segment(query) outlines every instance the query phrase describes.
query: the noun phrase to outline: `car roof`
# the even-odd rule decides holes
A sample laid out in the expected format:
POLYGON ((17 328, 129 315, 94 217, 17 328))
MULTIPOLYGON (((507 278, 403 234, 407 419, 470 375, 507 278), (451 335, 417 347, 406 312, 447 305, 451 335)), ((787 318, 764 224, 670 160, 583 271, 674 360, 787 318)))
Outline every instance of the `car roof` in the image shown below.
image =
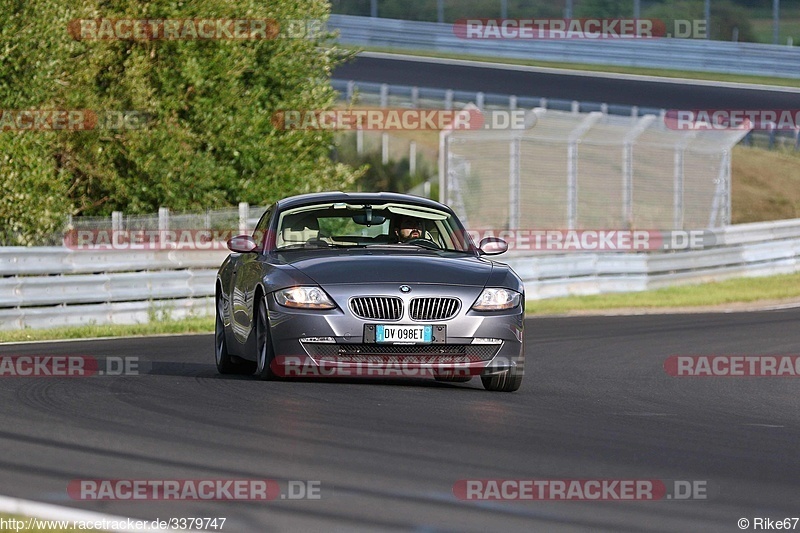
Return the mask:
POLYGON ((451 209, 445 205, 430 199, 406 194, 386 192, 374 193, 355 192, 351 193, 337 191, 306 194, 288 197, 277 202, 277 209, 282 210, 309 204, 331 202, 364 203, 379 203, 396 202, 428 207, 452 213, 451 209))

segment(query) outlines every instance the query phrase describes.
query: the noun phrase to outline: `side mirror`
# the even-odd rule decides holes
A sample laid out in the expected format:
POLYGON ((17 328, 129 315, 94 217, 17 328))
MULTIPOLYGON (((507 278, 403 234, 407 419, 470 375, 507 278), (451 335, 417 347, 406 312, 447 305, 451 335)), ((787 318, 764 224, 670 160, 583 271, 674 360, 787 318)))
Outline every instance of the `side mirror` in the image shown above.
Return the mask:
POLYGON ((227 241, 227 246, 231 251, 239 253, 247 253, 254 252, 258 246, 252 236, 248 235, 240 235, 232 238, 227 241))
POLYGON ((482 255, 496 255, 504 253, 508 250, 508 243, 502 239, 495 237, 486 237, 480 241, 479 248, 482 255))

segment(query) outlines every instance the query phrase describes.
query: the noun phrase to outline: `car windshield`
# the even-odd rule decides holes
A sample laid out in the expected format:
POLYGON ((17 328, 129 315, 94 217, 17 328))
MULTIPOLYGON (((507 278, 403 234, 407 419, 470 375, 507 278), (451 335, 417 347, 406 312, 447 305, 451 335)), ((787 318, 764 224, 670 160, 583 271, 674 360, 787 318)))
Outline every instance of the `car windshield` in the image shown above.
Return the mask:
POLYGON ((327 203, 300 207, 284 211, 279 218, 277 231, 276 248, 280 250, 344 247, 392 247, 398 249, 430 249, 474 253, 474 247, 463 227, 453 215, 430 207, 395 203, 369 204, 327 203))

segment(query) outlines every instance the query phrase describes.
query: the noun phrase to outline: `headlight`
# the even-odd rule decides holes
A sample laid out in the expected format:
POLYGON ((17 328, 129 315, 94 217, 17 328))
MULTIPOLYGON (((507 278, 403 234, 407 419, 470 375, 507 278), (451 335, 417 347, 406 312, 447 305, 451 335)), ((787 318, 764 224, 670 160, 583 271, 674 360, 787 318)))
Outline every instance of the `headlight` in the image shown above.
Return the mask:
POLYGON ((287 307, 313 309, 330 309, 335 308, 335 304, 331 300, 329 296, 320 287, 294 287, 276 291, 275 296, 278 303, 287 307))
POLYGON ((473 310, 486 311, 510 309, 515 307, 520 303, 521 294, 512 290, 500 288, 485 288, 472 307, 473 310))

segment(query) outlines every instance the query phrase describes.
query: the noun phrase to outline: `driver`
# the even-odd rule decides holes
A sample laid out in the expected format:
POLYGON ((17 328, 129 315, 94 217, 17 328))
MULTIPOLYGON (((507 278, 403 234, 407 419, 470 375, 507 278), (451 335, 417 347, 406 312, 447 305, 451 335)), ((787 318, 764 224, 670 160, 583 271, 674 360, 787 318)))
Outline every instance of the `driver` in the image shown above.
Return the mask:
POLYGON ((402 216, 395 227, 394 231, 398 242, 403 243, 416 239, 424 238, 424 234, 425 224, 423 220, 412 216, 402 216))

